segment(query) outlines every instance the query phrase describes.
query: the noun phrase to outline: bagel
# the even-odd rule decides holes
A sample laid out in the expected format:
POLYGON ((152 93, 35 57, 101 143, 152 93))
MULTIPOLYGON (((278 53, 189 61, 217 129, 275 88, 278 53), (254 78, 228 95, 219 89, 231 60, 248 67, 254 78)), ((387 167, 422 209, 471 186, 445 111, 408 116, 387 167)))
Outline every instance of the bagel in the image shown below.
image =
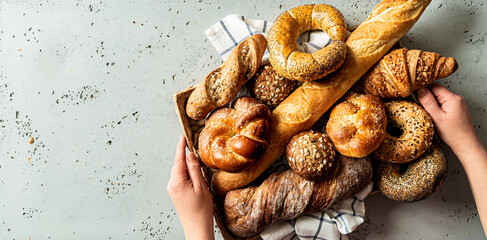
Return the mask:
POLYGON ((344 41, 346 37, 347 29, 343 15, 335 7, 325 4, 310 4, 296 7, 282 13, 272 25, 267 37, 269 50, 269 61, 277 72, 282 76, 288 79, 303 81, 312 81, 323 77, 336 70, 342 65, 345 60, 347 51, 347 47, 344 41), (300 34, 310 30, 322 30, 328 34, 333 42, 320 50, 312 54, 298 51, 296 41, 300 34))
POLYGON ((413 162, 405 164, 407 168, 401 174, 401 166, 398 164, 381 162, 378 166, 375 183, 376 182, 379 189, 383 195, 393 200, 401 202, 413 202, 425 199, 427 197, 438 189, 444 181, 446 177, 448 168, 446 159, 440 147, 436 145, 432 145, 430 149, 419 158, 413 162))
POLYGON ((415 103, 404 100, 397 100, 384 103, 385 107, 387 119, 387 130, 385 138, 381 144, 372 154, 373 158, 384 162, 401 163, 409 162, 421 156, 431 145, 434 133, 434 127, 431 117, 422 107, 415 103))

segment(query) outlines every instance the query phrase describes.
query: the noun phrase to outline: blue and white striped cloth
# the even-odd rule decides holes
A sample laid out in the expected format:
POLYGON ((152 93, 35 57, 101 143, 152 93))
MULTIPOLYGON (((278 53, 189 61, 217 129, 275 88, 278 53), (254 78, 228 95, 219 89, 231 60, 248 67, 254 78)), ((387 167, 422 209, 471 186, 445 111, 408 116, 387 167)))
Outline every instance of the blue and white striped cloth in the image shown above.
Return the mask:
MULTIPOLYGON (((295 219, 287 221, 280 221, 275 223, 261 233, 261 237, 265 240, 286 240, 305 239, 348 240, 346 234, 350 233, 364 221, 365 208, 364 199, 372 189, 372 182, 366 188, 351 198, 333 207, 321 212, 311 214, 307 214, 295 219)), ((266 36, 272 23, 267 21, 250 19, 240 15, 233 14, 227 16, 209 28, 205 32, 212 43, 222 58, 226 60, 233 48, 246 38, 254 34, 260 33, 266 36)), ((332 42, 327 34, 322 31, 313 31, 299 37, 297 41, 299 51, 312 53, 332 42)), ((285 158, 281 158, 281 161, 277 161, 270 169, 274 169, 281 170, 289 167, 285 162, 285 158)), ((248 95, 248 91, 242 89, 237 96, 248 95)), ((268 52, 266 51, 263 58, 263 63, 268 62, 268 52)))
MULTIPOLYGON (((269 30, 272 22, 247 18, 243 16, 235 14, 232 14, 225 17, 205 31, 206 34, 224 61, 227 59, 232 49, 249 36, 260 33, 265 36, 269 30)), ((328 44, 332 41, 327 34, 320 30, 316 30, 300 36, 297 41, 299 51, 310 53, 314 53, 328 44)), ((263 58, 263 64, 268 60, 268 51, 266 51, 263 58)))

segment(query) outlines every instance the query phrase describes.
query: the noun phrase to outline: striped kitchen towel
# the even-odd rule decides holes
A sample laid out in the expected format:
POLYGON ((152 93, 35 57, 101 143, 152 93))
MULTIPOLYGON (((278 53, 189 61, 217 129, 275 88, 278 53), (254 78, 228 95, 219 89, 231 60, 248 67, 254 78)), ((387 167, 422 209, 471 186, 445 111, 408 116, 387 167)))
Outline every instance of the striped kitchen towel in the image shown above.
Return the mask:
POLYGON ((321 212, 304 215, 292 220, 276 222, 260 234, 264 240, 295 240, 299 239, 340 240, 348 240, 347 234, 351 232, 364 222, 365 208, 364 199, 372 189, 372 182, 367 187, 354 196, 333 207, 321 212))
MULTIPOLYGON (((307 214, 295 219, 287 221, 280 221, 275 223, 261 233, 261 237, 266 240, 295 239, 325 239, 329 240, 340 239, 348 239, 346 235, 363 223, 365 211, 364 199, 372 189, 372 182, 366 188, 351 198, 333 207, 321 212, 311 214, 307 214)), ((265 37, 272 23, 267 21, 250 19, 240 15, 234 14, 225 17, 205 31, 209 39, 223 59, 227 59, 232 49, 245 39, 253 34, 262 33, 265 37)), ((299 51, 310 53, 317 51, 331 42, 331 40, 327 34, 319 30, 306 33, 300 36, 297 41, 299 51)), ((290 167, 285 162, 285 157, 280 160, 269 168, 282 170, 290 167)), ((238 96, 246 95, 250 94, 245 89, 241 89, 238 96)), ((266 51, 263 58, 263 63, 268 62, 268 51, 266 51)))
MULTIPOLYGON (((206 35, 223 59, 223 61, 227 59, 232 49, 249 36, 260 33, 265 36, 269 30, 272 22, 247 18, 243 16, 235 14, 232 14, 225 17, 205 31, 206 35)), ((320 30, 316 30, 300 36, 297 41, 298 45, 298 50, 303 52, 314 53, 328 44, 332 42, 327 34, 320 30)), ((268 62, 268 51, 266 51, 263 58, 263 63, 268 62)))

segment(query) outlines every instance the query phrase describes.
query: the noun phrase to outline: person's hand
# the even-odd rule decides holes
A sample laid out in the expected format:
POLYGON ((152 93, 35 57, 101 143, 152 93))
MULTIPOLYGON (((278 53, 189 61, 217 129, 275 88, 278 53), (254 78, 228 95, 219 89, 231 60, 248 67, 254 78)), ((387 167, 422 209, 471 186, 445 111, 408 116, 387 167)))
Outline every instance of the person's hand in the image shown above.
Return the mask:
POLYGON ((438 84, 432 84, 429 90, 425 88, 417 90, 417 94, 420 102, 428 113, 430 114, 435 125, 437 131, 442 140, 457 154, 463 152, 468 151, 470 147, 477 147, 478 143, 480 143, 475 132, 466 102, 462 96, 453 93, 444 87, 438 84))
POLYGON ((176 208, 185 233, 186 239, 214 239, 213 224, 213 205, 212 198, 206 183, 202 175, 198 159, 194 153, 190 153, 186 156, 185 151, 186 141, 183 135, 179 141, 177 148, 175 159, 170 178, 167 187, 167 191, 176 208))

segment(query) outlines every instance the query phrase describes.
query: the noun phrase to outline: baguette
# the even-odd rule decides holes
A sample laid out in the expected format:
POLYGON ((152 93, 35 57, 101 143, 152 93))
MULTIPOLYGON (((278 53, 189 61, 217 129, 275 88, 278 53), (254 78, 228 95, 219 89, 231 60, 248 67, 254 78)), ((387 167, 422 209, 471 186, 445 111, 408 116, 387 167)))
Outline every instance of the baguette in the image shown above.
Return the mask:
POLYGON ((297 133, 308 130, 336 101, 346 93, 348 89, 392 47, 398 40, 404 36, 419 18, 431 0, 384 0, 375 7, 370 15, 349 37, 346 41, 348 48, 346 61, 341 68, 324 79, 311 82, 306 82, 298 88, 272 112, 270 124, 271 128, 271 137, 266 151, 255 163, 245 170, 239 173, 230 173, 218 171, 212 176, 212 190, 218 195, 222 195, 231 190, 245 186, 254 180, 282 154, 289 140, 297 133))
POLYGON ((210 73, 205 78, 196 88, 189 97, 186 107, 186 112, 189 117, 196 120, 202 120, 212 110, 229 104, 243 85, 256 73, 260 66, 263 55, 266 49, 267 43, 265 37, 260 34, 256 34, 249 37, 243 41, 233 49, 228 59, 221 65, 210 73))
POLYGON ((279 220, 286 220, 293 219, 307 213, 319 212, 337 204, 359 192, 371 181, 373 172, 371 163, 368 158, 351 158, 340 155, 337 168, 327 178, 320 181, 312 181, 304 179, 291 170, 271 174, 260 186, 230 191, 226 196, 224 201, 225 219, 227 227, 237 236, 242 237, 250 237, 258 233, 271 224, 279 220))

